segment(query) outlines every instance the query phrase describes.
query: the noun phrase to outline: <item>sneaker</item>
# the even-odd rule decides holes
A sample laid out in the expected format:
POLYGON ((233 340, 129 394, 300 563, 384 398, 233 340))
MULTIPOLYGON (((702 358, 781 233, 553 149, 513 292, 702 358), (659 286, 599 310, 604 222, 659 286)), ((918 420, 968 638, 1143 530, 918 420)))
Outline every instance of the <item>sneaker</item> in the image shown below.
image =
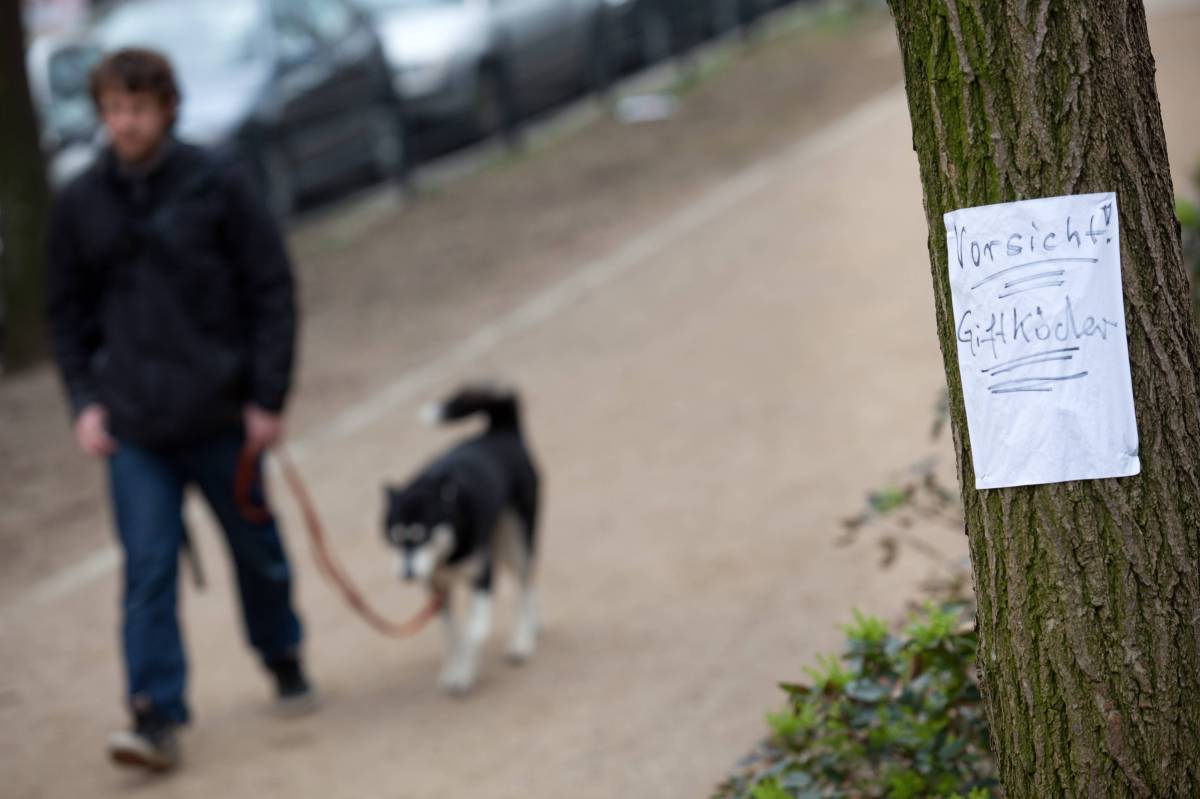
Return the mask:
POLYGON ((314 710, 317 705, 316 692, 304 673, 301 661, 298 656, 289 656, 268 663, 268 668, 274 677, 276 685, 276 705, 281 714, 288 716, 302 715, 314 710))
POLYGON ((156 772, 164 772, 178 765, 180 757, 176 732, 178 725, 146 711, 135 714, 132 728, 111 734, 108 744, 108 753, 113 762, 122 766, 145 769, 156 772))

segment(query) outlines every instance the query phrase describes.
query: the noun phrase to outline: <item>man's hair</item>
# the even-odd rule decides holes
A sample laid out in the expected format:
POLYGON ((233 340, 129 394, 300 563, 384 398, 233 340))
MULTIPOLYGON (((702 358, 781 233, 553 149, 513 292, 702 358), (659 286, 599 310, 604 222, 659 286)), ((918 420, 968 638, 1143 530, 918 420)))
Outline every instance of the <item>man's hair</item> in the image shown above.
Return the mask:
POLYGON ((167 108, 178 104, 180 97, 173 69, 165 56, 153 50, 140 48, 126 48, 114 52, 103 58, 93 69, 90 76, 89 90, 94 104, 99 107, 101 95, 106 91, 113 90, 134 93, 151 93, 167 108))

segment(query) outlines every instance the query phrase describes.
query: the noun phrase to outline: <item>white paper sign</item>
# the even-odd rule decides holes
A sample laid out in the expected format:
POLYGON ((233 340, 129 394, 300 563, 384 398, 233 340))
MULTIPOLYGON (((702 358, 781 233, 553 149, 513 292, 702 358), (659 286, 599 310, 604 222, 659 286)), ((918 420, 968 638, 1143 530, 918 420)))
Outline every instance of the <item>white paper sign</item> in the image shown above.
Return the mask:
POLYGON ((1117 205, 1115 193, 1048 198, 964 209, 945 214, 951 290, 959 360, 977 489, 1136 475, 1141 471, 1123 305, 1117 205))

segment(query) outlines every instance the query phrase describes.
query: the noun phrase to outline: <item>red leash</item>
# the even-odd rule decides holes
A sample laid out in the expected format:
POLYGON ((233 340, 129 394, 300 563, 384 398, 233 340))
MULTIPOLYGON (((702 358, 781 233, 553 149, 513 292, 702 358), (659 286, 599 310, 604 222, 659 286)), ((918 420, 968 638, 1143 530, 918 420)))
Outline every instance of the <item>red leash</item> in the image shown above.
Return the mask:
MULTIPOLYGON (((441 591, 432 591, 428 604, 408 622, 397 623, 384 618, 369 605, 346 572, 334 557, 328 545, 326 533, 310 494, 301 476, 284 449, 280 447, 274 450, 286 482, 301 510, 314 556, 320 570, 326 578, 342 595, 347 604, 372 627, 382 634, 398 638, 410 637, 422 630, 438 613, 444 605, 445 598, 441 591)), ((246 520, 256 524, 266 523, 271 517, 265 506, 256 505, 250 495, 257 481, 257 452, 245 447, 239 457, 234 486, 235 500, 239 512, 246 520)))

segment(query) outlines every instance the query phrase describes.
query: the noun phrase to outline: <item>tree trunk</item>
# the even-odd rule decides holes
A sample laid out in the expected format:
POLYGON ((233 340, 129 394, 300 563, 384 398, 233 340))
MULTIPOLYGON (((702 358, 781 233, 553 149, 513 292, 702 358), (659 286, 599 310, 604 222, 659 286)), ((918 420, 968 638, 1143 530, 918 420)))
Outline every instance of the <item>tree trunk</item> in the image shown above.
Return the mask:
POLYGON ((979 666, 1000 774, 1008 797, 1200 797, 1200 426, 1197 341, 1183 261, 1142 0, 889 0, 897 25, 927 216, 938 329, 950 393, 953 427, 979 611, 979 666), (978 491, 975 486, 958 363, 943 213, 960 208, 1030 198, 1109 191, 1117 192, 1126 321, 1143 470, 1138 477, 978 491))
POLYGON ((0 354, 0 369, 16 369, 32 363, 45 352, 45 330, 43 286, 48 195, 36 118, 27 82, 23 26, 19 2, 0 2, 0 114, 4 120, 0 128, 0 354))

